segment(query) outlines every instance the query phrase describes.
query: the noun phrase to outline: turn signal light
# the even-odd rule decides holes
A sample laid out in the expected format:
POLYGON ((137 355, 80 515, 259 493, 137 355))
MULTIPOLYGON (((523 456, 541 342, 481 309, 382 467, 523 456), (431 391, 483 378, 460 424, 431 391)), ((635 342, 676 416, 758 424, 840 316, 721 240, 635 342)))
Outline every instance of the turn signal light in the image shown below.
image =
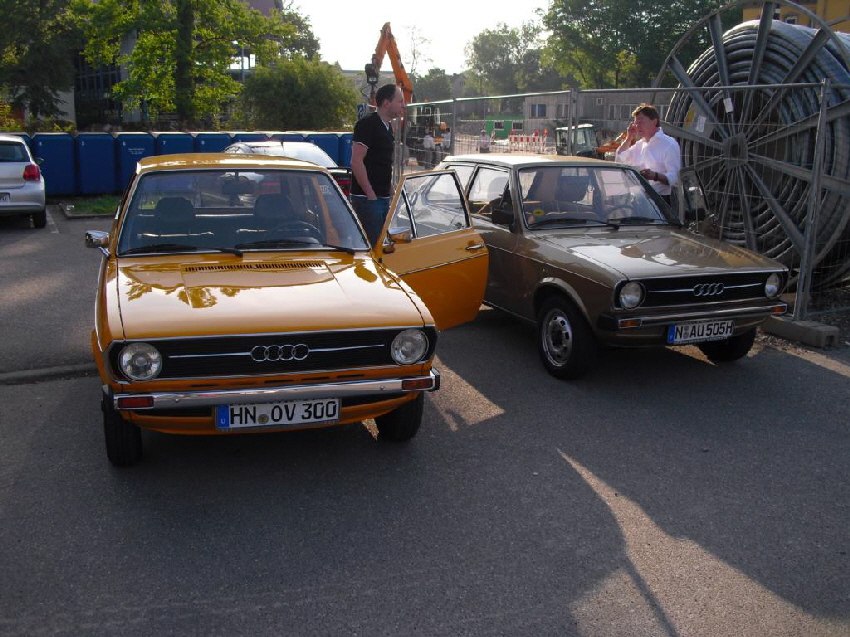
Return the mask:
POLYGON ((118 397, 117 404, 118 409, 131 409, 148 408, 153 407, 154 402, 152 396, 141 396, 137 397, 118 397))
POLYGON ((433 388, 433 382, 431 378, 424 378, 420 379, 402 380, 402 389, 407 391, 416 390, 428 390, 433 388))
POLYGON ((24 181, 36 181, 40 180, 41 176, 39 167, 35 164, 29 164, 24 167, 23 177, 24 181))
POLYGON ((776 305, 772 307, 772 313, 776 315, 780 315, 785 314, 787 308, 788 307, 784 304, 780 305, 776 305))
POLYGON ((619 326, 621 329, 626 328, 631 328, 640 327, 641 323, 641 319, 623 319, 619 321, 619 326))

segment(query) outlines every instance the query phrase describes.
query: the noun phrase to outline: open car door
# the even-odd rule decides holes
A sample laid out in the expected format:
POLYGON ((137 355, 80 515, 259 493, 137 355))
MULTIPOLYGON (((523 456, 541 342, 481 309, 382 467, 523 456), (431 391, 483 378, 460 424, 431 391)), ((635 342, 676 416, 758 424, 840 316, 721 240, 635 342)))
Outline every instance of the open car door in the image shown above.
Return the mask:
POLYGON ((461 187, 453 170, 405 175, 398 186, 376 249, 378 259, 410 285, 426 304, 441 331, 474 319, 483 300, 488 274, 488 253, 484 242, 472 226, 461 187))

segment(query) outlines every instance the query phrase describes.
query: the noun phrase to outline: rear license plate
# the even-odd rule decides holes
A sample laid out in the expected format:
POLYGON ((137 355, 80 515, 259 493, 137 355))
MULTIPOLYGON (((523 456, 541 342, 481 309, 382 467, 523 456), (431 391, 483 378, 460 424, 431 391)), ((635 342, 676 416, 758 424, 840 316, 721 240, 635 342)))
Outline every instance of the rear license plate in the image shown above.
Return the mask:
POLYGON ((272 426, 283 427, 306 424, 327 424, 336 422, 339 418, 340 402, 338 398, 332 399, 321 399, 267 403, 228 405, 217 405, 216 410, 216 427, 223 430, 272 426))
POLYGON ((0 192, 0 202, 8 202, 12 199, 10 197, 10 193, 6 192, 0 192))
POLYGON ((722 340, 731 337, 733 332, 733 320, 705 320, 671 325, 668 327, 667 338, 667 344, 681 344, 701 342, 717 340, 722 340))

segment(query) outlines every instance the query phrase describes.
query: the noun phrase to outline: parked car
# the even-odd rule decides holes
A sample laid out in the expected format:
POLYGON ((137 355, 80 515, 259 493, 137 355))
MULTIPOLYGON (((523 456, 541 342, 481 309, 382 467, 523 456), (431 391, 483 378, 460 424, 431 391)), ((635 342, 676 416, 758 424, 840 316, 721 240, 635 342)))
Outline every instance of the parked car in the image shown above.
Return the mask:
POLYGON ((787 305, 778 299, 789 277, 786 268, 776 261, 747 250, 685 231, 649 184, 631 167, 589 158, 493 154, 448 157, 438 168, 455 170, 463 184, 476 227, 490 251, 490 271, 484 303, 536 324, 538 352, 548 372, 566 380, 580 377, 592 367, 598 345, 631 347, 696 344, 714 362, 732 361, 745 356, 753 344, 758 326, 770 316, 784 314, 787 305))
POLYGON ((109 232, 88 231, 85 243, 102 252, 92 345, 103 387, 102 406, 107 455, 113 465, 133 465, 142 455, 141 429, 184 434, 225 434, 324 427, 375 418, 380 439, 407 440, 417 433, 422 418, 423 392, 438 389, 440 376, 432 364, 439 331, 476 317, 486 285, 488 251, 470 223, 462 192, 453 172, 423 173, 403 177, 391 208, 393 222, 407 227, 383 232, 380 244, 373 251, 354 213, 325 168, 306 162, 268 156, 221 154, 187 154, 143 158, 109 232))
POLYGON ((350 168, 338 166, 336 162, 320 147, 310 142, 286 141, 256 141, 252 142, 240 142, 232 144, 223 150, 227 153, 255 154, 290 157, 296 159, 308 161, 327 168, 331 175, 340 186, 346 196, 350 194, 352 178, 352 173, 350 168))
POLYGON ((39 166, 40 160, 34 160, 28 147, 22 138, 16 135, 0 134, 0 216, 18 216, 31 218, 35 228, 44 228, 46 224, 46 213, 45 184, 39 166))

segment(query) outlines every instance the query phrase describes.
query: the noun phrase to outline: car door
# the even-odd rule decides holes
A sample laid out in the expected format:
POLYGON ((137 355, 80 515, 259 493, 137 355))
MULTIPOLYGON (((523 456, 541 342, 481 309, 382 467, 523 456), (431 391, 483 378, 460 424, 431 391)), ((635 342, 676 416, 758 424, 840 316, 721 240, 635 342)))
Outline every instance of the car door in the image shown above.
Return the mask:
POLYGON ((398 186, 376 249, 376 256, 383 265, 401 277, 425 302, 439 329, 444 330, 474 319, 483 300, 488 271, 488 251, 482 239, 472 226, 462 191, 455 174, 451 171, 405 174, 398 186))

